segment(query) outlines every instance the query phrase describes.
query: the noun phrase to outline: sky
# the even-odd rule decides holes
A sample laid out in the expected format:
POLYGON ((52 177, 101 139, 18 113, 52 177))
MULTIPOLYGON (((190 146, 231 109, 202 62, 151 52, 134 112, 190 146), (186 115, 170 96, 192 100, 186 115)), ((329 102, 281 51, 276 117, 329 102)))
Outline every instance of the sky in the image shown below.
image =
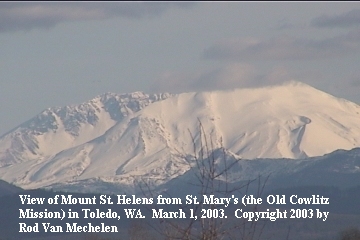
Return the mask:
POLYGON ((106 92, 123 93, 141 91, 149 93, 166 92, 176 93, 194 91, 204 91, 273 85, 292 80, 303 82, 331 94, 360 104, 360 2, 174 2, 14 2, 0 2, 0 136, 50 107, 82 103, 106 92))

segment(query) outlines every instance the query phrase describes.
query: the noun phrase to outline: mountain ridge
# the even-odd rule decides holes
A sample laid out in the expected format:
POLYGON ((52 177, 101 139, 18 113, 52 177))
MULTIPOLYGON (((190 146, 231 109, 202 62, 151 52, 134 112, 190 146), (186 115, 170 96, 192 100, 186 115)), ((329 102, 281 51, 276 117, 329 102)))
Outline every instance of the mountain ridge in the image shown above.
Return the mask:
POLYGON ((64 122, 66 126, 46 125, 46 121, 39 127, 35 124, 35 134, 23 135, 13 132, 0 138, 0 177, 25 188, 43 187, 75 180, 82 181, 98 177, 105 179, 111 179, 120 183, 131 185, 143 176, 153 179, 155 184, 160 184, 185 173, 190 167, 184 156, 191 156, 195 155, 193 143, 199 149, 204 140, 199 133, 199 121, 214 149, 222 147, 239 159, 272 158, 289 158, 298 159, 322 155, 341 148, 346 149, 360 147, 359 106, 349 101, 337 98, 305 84, 296 82, 291 82, 283 85, 259 88, 234 89, 223 91, 201 92, 193 92, 177 94, 145 94, 141 92, 126 94, 103 94, 87 102, 94 107, 89 110, 86 104, 72 112, 73 108, 66 106, 54 111, 53 117, 57 119, 56 123, 64 122), (43 135, 36 135, 38 130, 47 129, 43 135), (6 159, 6 153, 10 153, 13 159, 6 159), (31 141, 32 137, 38 141, 31 141))
POLYGON ((85 143, 101 135, 117 122, 129 114, 138 111, 152 102, 164 99, 171 95, 167 93, 159 94, 146 94, 142 92, 135 92, 133 93, 123 94, 105 93, 83 103, 70 105, 62 107, 54 107, 46 109, 34 117, 27 121, 0 137, 0 141, 7 138, 12 138, 6 143, 0 144, 14 145, 11 150, 7 152, 6 156, 0 152, 0 165, 3 166, 5 157, 10 158, 6 164, 16 163, 20 160, 38 158, 38 155, 47 156, 54 152, 59 152, 62 150, 85 143), (49 152, 42 152, 39 148, 39 141, 57 142, 59 144, 47 145, 45 149, 50 149, 49 152), (69 144, 62 146, 64 142, 69 142, 69 144), (57 137, 56 133, 58 133, 60 139, 56 139, 57 137), (21 157, 22 153, 27 155, 21 157), (96 129, 95 125, 100 125, 96 129))

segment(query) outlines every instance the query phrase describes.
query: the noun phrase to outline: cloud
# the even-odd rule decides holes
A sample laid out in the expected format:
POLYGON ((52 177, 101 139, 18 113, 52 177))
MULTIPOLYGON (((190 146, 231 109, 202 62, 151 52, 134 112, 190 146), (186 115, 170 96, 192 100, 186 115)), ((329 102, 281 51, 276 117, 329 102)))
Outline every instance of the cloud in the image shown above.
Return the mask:
POLYGON ((233 63, 225 66, 213 69, 208 69, 201 71, 186 74, 178 72, 164 72, 155 82, 151 90, 155 92, 171 92, 175 93, 195 91, 223 90, 228 89, 252 87, 257 87, 278 84, 287 81, 292 80, 289 73, 284 67, 278 66, 267 72, 262 74, 252 65, 243 63, 233 63))
POLYGON ((50 28, 61 22, 68 21, 91 20, 105 19, 115 17, 140 18, 158 16, 165 12, 168 9, 176 7, 185 8, 193 5, 192 4, 179 2, 174 3, 168 2, 105 2, 107 3, 93 2, 84 3, 78 2, 72 2, 68 3, 62 2, 17 2, 13 3, 9 2, 0 3, 0 32, 23 30, 30 30, 36 28, 50 28))
POLYGON ((284 36, 274 38, 266 40, 254 39, 226 39, 211 46, 204 51, 202 57, 205 59, 245 61, 254 60, 309 60, 343 56, 360 50, 360 30, 350 32, 347 34, 321 40, 317 40, 284 36))
POLYGON ((278 20, 275 27, 275 30, 280 30, 297 29, 305 29, 307 27, 306 24, 298 22, 299 23, 295 23, 291 22, 288 18, 283 18, 279 20, 278 20))
POLYGON ((333 16, 325 15, 315 18, 310 22, 312 26, 324 28, 324 27, 331 28, 339 27, 342 28, 347 27, 360 26, 360 9, 355 9, 348 12, 338 15, 333 16))
POLYGON ((278 65, 269 70, 262 69, 253 65, 238 62, 236 63, 231 63, 222 67, 211 69, 206 69, 201 71, 189 73, 169 71, 163 73, 152 85, 151 92, 165 92, 178 93, 198 91, 225 90, 239 88, 246 88, 278 85, 291 80, 300 81, 308 84, 338 97, 342 97, 360 104, 360 99, 359 95, 360 87, 360 72, 356 71, 346 76, 339 82, 338 79, 332 79, 331 74, 325 73, 320 70, 311 70, 305 69, 287 68, 281 65, 278 65))

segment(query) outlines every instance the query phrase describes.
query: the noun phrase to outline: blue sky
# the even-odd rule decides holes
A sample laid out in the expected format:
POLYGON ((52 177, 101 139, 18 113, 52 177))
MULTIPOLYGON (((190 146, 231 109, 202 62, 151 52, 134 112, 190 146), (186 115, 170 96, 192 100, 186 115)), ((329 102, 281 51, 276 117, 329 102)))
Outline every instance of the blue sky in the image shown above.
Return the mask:
POLYGON ((0 135, 29 119, 48 107, 80 103, 106 92, 122 93, 135 91, 154 92, 179 92, 250 87, 276 84, 290 80, 302 81, 336 96, 360 103, 360 2, 215 2, 174 3, 166 2, 143 3, 139 2, 70 2, 31 2, 0 2, 0 135))

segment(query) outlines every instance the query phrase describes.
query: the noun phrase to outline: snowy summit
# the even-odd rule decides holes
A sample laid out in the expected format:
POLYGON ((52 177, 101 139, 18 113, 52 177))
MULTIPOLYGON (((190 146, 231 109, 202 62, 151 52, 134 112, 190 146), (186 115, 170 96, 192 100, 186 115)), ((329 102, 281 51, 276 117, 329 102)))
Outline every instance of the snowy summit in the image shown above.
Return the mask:
POLYGON ((337 98, 303 83, 290 82, 279 86, 204 92, 195 92, 176 94, 147 94, 139 92, 128 94, 104 94, 80 105, 52 108, 48 109, 6 134, 0 138, 0 178, 25 188, 43 187, 58 184, 92 180, 128 184, 133 183, 138 176, 145 176, 163 182, 185 173, 189 167, 181 155, 194 155, 190 132, 195 138, 196 144, 200 144, 198 130, 199 120, 217 148, 223 146, 227 152, 239 158, 253 159, 258 158, 289 158, 298 159, 326 154, 339 149, 351 149, 360 146, 360 106, 347 100, 337 98))

